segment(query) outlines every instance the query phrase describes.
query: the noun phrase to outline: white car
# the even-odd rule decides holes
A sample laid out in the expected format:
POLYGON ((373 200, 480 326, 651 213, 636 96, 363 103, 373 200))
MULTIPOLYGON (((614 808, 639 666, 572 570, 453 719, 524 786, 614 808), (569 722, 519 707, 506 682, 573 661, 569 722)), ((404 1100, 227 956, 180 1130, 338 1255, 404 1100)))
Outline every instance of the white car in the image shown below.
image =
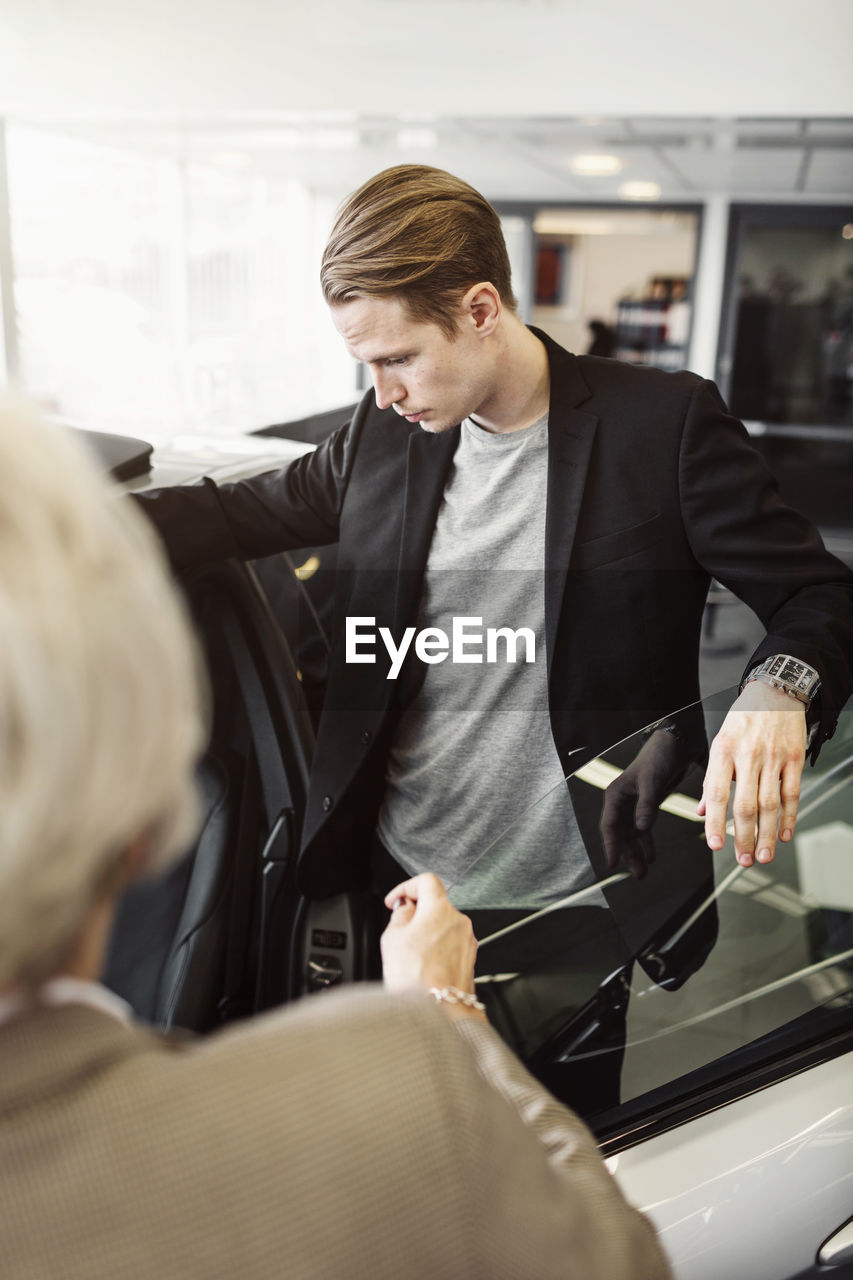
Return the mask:
MULTIPOLYGON (((568 784, 597 883, 556 904, 474 914, 479 939, 478 989, 498 1030, 554 1092, 585 1115, 626 1195, 654 1219, 679 1280, 787 1280, 853 1275, 853 706, 844 710, 835 736, 805 775, 796 837, 768 866, 738 867, 731 845, 709 854, 696 813, 705 744, 721 723, 735 690, 675 714, 667 730, 622 741, 574 774, 568 784), (653 768, 657 816, 651 831, 638 831, 634 821, 636 770, 653 768)), ((383 920, 376 903, 359 894, 310 903, 296 889, 294 866, 324 660, 324 576, 334 563, 329 551, 310 549, 248 566, 227 562, 195 576, 185 585, 210 666, 215 708, 211 746, 199 774, 207 817, 198 843, 162 881, 133 888, 122 906, 111 944, 107 980, 149 1021, 204 1032, 223 1022, 340 982, 375 976, 375 938, 383 920)), ((283 463, 312 446, 266 438, 157 450, 149 473, 146 449, 100 439, 95 443, 129 486, 234 478, 283 463)), ((478 861, 528 843, 548 798, 521 818, 478 861)))

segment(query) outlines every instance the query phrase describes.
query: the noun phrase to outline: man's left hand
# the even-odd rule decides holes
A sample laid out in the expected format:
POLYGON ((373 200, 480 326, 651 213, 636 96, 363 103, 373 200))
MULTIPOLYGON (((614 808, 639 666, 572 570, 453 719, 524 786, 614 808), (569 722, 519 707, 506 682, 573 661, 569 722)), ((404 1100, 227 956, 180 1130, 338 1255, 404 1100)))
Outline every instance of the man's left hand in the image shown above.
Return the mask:
POLYGON ((724 845, 732 781, 735 785, 733 807, 735 854, 740 865, 751 866, 755 860, 767 864, 773 859, 777 840, 791 841, 795 828, 807 738, 805 706, 782 691, 759 681, 750 681, 732 706, 711 747, 698 814, 705 817, 705 831, 708 847, 715 851, 724 845))

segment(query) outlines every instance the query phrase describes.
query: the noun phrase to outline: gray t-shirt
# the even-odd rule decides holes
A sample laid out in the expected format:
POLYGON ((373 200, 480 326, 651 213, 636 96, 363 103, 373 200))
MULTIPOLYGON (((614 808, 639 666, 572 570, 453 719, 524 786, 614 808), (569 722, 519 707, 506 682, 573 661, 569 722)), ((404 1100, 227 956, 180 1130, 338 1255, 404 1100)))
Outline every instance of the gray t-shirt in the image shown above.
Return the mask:
POLYGON ((464 651, 482 662, 453 662, 453 654, 427 667, 423 687, 403 715, 391 747, 378 826, 379 838, 397 861, 412 874, 429 869, 443 878, 454 902, 463 907, 542 906, 593 880, 550 729, 544 632, 544 561, 547 466, 547 416, 527 429, 505 434, 490 434, 469 420, 464 421, 429 552, 417 629, 438 628, 452 638, 453 618, 483 619, 465 627, 471 638, 464 651), (535 639, 532 656, 529 636, 519 635, 512 662, 512 645, 499 635, 489 653, 485 629, 531 630, 535 639), (538 807, 502 839, 503 832, 533 805, 538 807))

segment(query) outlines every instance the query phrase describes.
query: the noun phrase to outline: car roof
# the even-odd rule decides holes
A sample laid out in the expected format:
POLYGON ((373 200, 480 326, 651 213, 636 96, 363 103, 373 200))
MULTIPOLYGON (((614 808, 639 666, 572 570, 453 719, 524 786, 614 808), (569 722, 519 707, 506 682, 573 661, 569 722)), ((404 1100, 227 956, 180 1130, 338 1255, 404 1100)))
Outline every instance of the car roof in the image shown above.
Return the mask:
POLYGON ((153 441, 80 427, 76 424, 66 423, 95 454, 102 467, 129 489, 138 490, 190 483, 207 475, 219 482, 235 480, 284 465, 315 448, 314 444, 275 437, 262 437, 245 434, 213 435, 178 434, 153 441))

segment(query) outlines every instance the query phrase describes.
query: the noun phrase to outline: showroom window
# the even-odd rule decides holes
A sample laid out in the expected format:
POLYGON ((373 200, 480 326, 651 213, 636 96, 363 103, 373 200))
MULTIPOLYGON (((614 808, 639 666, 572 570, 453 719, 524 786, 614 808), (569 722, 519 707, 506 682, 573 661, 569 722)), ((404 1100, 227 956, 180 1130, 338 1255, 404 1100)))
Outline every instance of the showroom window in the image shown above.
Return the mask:
POLYGON ((59 132, 9 122, 5 129, 9 246, 0 263, 11 276, 12 303, 14 370, 26 390, 62 417, 91 427, 152 437, 182 431, 217 434, 255 429, 347 403, 355 398, 354 366, 336 340, 318 284, 319 260, 336 202, 289 178, 284 160, 275 172, 250 171, 246 155, 187 141, 176 127, 113 129, 84 124, 59 132))

